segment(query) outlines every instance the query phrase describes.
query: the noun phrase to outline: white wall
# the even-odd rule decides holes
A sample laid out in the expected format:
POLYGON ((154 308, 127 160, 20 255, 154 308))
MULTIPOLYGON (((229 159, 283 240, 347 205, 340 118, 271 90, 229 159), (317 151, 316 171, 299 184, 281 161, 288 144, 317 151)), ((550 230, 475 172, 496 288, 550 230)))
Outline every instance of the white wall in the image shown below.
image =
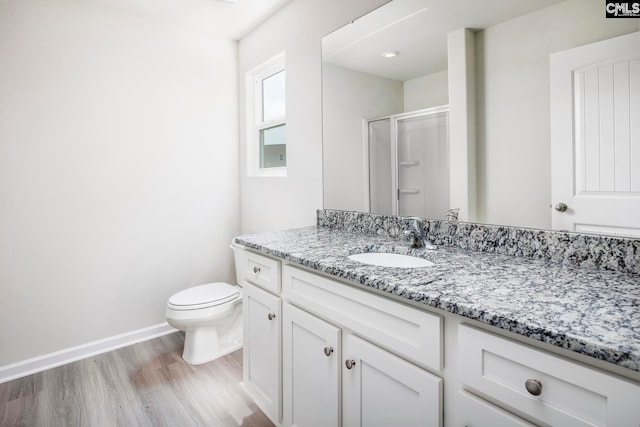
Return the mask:
POLYGON ((323 86, 322 113, 324 122, 331 125, 323 127, 323 162, 325 170, 331 173, 324 173, 324 208, 368 211, 368 207, 365 203, 365 185, 364 162, 365 153, 363 139, 363 119, 373 119, 403 112, 403 86, 401 82, 325 64, 322 71, 323 86))
MULTIPOLYGON (((247 71, 280 52, 286 50, 287 86, 287 178, 248 178, 246 171, 246 124, 241 113, 240 128, 240 139, 241 227, 243 233, 296 227, 315 224, 316 210, 323 207, 322 188, 322 130, 321 99, 321 37, 386 2, 385 0, 364 0, 356 2, 346 2, 338 0, 294 0, 276 13, 266 22, 241 40, 239 44, 239 80, 243 82, 247 71)), ((240 112, 246 108, 244 86, 240 85, 240 112)))
POLYGON ((439 106, 445 105, 449 103, 448 98, 448 70, 444 70, 439 72, 409 80, 404 82, 404 111, 407 112, 439 106))
POLYGON ((239 230, 236 42, 217 40, 184 27, 80 0, 0 0, 0 344, 0 366, 54 351, 164 322, 166 297, 180 289, 212 280, 233 280, 232 255, 227 243, 239 230))
POLYGON ((540 228, 551 228, 549 113, 549 54, 585 44, 639 30, 640 24, 636 19, 606 19, 602 0, 568 0, 557 5, 489 28, 476 34, 478 122, 478 177, 480 220, 484 222, 540 228))

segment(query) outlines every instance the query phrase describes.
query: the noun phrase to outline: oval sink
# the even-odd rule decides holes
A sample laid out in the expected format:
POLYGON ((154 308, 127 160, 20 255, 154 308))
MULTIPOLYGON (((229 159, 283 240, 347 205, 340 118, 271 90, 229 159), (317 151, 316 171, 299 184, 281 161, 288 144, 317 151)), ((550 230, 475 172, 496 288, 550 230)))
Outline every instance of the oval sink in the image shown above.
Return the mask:
POLYGON ((386 267, 407 268, 413 268, 428 267, 434 265, 434 263, 428 260, 414 256, 408 255, 389 253, 383 253, 369 252, 367 253, 361 253, 348 256, 349 259, 355 261, 367 264, 386 267))

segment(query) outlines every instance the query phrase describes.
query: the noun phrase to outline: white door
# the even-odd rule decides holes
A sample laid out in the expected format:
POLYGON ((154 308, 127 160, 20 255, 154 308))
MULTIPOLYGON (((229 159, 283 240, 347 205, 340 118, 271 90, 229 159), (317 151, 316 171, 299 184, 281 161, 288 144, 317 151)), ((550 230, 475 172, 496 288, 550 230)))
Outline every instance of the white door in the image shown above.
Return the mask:
POLYGON ((243 340, 244 351, 243 374, 245 387, 261 409, 273 420, 279 421, 281 417, 281 388, 280 384, 281 370, 280 356, 281 346, 281 299, 248 283, 243 282, 243 325, 244 329, 243 340))
POLYGON ((340 425, 340 329, 331 324, 293 306, 285 303, 283 310, 283 383, 284 425, 303 427, 331 427, 340 425))
POLYGON ((442 425, 442 380, 420 368, 352 334, 346 334, 343 340, 343 426, 372 427, 404 426, 421 427, 437 427, 442 425))
POLYGON ((552 176, 552 229, 640 237, 640 32, 637 32, 550 55, 551 164, 552 176))

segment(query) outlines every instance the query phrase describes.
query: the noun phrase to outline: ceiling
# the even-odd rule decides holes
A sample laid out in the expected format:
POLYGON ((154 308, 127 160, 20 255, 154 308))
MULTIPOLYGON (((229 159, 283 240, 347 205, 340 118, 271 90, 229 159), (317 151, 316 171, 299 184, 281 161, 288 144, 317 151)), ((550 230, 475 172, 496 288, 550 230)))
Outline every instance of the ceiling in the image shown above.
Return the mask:
POLYGON ((462 28, 482 29, 555 4, 565 0, 394 0, 323 38, 323 61, 350 69, 364 72, 400 81, 408 80, 447 69, 447 33, 462 28), (399 55, 391 59, 384 58, 380 53, 391 50, 399 51, 399 55))
POLYGON ((138 15, 150 19, 187 26, 195 31, 201 31, 221 38, 239 40, 291 0, 89 0, 90 3, 138 15))

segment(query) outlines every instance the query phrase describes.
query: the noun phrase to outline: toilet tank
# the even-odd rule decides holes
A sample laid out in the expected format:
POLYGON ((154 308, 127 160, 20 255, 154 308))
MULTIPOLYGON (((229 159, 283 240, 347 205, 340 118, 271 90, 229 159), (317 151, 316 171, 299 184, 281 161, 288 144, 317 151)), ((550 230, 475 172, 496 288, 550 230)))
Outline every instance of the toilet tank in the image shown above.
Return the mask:
POLYGON ((241 265, 242 265, 242 261, 238 259, 243 255, 239 254, 239 253, 244 251, 243 247, 239 245, 232 241, 229 247, 230 247, 234 254, 234 263, 236 280, 236 284, 242 286, 245 279, 241 265))

